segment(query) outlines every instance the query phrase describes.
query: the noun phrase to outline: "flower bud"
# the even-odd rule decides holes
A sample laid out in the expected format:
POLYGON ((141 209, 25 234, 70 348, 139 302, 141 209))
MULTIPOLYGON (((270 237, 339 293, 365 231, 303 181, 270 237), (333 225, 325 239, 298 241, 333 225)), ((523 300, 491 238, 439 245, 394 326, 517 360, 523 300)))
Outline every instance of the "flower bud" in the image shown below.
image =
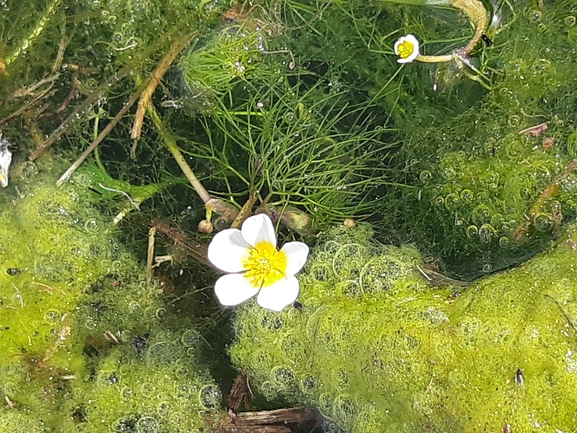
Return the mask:
POLYGON ((198 227, 198 232, 207 234, 211 233, 214 229, 214 227, 211 221, 204 219, 199 222, 198 227))
POLYGON ((350 218, 345 218, 343 222, 343 225, 347 228, 351 228, 356 226, 356 223, 354 219, 350 218))
POLYGON ((282 223, 302 236, 311 234, 312 228, 312 219, 309 214, 297 208, 291 206, 287 206, 283 211, 280 219, 282 223))
POLYGON ((219 215, 219 217, 216 222, 218 229, 229 227, 234 221, 238 215, 239 211, 235 206, 225 200, 212 198, 206 204, 206 210, 207 220, 210 221, 213 212, 219 215))

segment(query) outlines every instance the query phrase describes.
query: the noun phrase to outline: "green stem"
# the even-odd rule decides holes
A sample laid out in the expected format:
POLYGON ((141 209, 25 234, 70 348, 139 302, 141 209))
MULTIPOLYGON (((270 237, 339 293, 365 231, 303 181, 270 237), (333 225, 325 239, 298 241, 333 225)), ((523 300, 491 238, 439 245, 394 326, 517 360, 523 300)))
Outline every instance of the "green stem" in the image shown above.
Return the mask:
POLYGON ((154 124, 165 145, 170 151, 183 172, 199 196, 206 205, 211 198, 211 196, 203 186, 190 167, 187 163, 178 147, 174 137, 163 123, 157 111, 151 102, 147 107, 147 112, 154 124))

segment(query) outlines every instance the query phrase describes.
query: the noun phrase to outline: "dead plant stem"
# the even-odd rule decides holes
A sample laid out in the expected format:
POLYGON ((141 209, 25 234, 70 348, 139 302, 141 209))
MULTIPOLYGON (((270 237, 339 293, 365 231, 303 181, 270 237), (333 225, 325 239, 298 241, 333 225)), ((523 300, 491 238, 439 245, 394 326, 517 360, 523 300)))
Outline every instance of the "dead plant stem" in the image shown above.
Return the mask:
MULTIPOLYGON (((146 110, 157 87, 160 83, 164 75, 181 51, 190 44, 196 35, 190 34, 176 39, 169 50, 150 76, 148 83, 140 98, 131 133, 132 140, 140 140, 143 121, 146 110)), ((131 152, 131 157, 135 160, 135 145, 131 152)))

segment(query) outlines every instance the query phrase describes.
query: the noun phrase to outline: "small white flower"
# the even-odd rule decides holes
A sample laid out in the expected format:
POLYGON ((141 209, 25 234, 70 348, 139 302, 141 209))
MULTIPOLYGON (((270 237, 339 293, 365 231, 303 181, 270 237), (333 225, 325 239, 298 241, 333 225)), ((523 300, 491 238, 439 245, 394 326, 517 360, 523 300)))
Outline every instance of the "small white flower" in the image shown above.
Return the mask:
POLYGON ((0 132, 0 184, 3 188, 8 186, 8 177, 9 169, 12 159, 12 154, 9 148, 10 144, 7 140, 3 138, 0 132))
POLYGON ((399 55, 398 63, 409 63, 414 61, 420 54, 419 49, 419 42, 414 35, 410 34, 401 37, 395 42, 394 48, 395 54, 399 55))
POLYGON ((261 307, 276 311, 280 311, 295 301, 298 295, 300 287, 295 275, 304 265, 308 257, 309 249, 307 245, 301 242, 288 242, 279 250, 275 247, 277 241, 272 222, 266 214, 260 214, 248 218, 243 224, 241 229, 226 229, 216 234, 208 247, 208 258, 212 264, 228 274, 220 277, 215 284, 215 293, 221 303, 226 306, 237 305, 258 294, 257 302, 261 307))

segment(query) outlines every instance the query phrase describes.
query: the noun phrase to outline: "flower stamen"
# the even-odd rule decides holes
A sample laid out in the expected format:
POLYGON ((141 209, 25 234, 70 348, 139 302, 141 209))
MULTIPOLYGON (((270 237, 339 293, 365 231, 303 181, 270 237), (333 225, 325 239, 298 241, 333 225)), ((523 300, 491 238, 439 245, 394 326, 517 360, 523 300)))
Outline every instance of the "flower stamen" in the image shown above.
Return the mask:
POLYGON ((275 247, 271 242, 266 241, 262 241, 257 243, 254 247, 249 250, 248 256, 243 262, 243 266, 245 270, 244 277, 249 280, 251 285, 256 288, 261 288, 266 287, 286 277, 286 271, 288 262, 286 253, 282 251, 277 251, 275 247))

